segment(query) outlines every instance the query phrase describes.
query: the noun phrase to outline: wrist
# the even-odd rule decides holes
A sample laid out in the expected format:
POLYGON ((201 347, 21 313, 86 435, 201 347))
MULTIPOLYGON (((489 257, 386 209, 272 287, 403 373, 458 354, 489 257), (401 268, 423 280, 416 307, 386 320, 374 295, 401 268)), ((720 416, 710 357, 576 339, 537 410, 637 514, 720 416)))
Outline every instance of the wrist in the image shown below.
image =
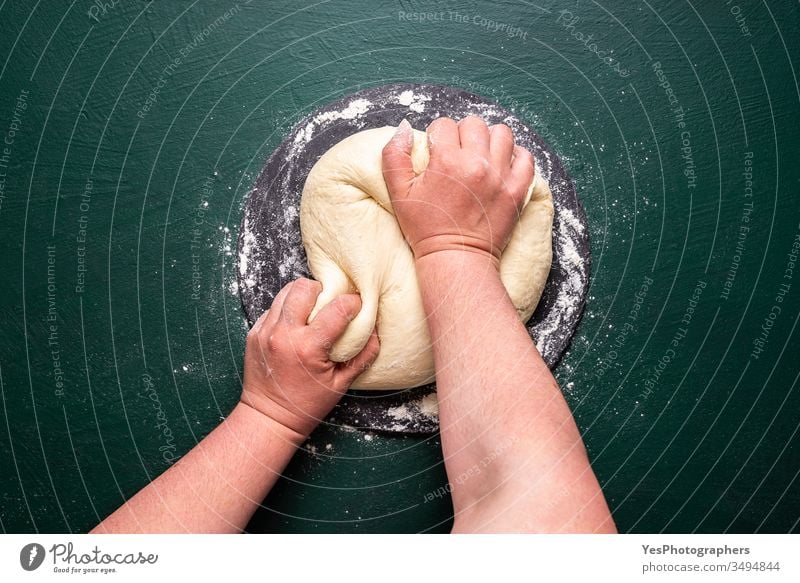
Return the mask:
POLYGON ((499 276, 500 260, 492 254, 480 252, 476 250, 463 248, 464 249, 443 249, 415 257, 415 265, 418 271, 432 271, 447 273, 449 277, 467 278, 480 274, 489 274, 499 276))
POLYGON ((296 428, 289 424, 264 411, 249 398, 243 395, 225 422, 245 424, 249 431, 274 438, 276 437, 295 446, 300 446, 306 439, 310 433, 312 428, 306 432, 301 428, 296 428))
POLYGON ((448 234, 444 233, 417 240, 413 246, 415 261, 429 256, 444 252, 464 252, 484 257, 491 261, 495 268, 499 270, 499 259, 503 250, 484 239, 466 234, 448 234))

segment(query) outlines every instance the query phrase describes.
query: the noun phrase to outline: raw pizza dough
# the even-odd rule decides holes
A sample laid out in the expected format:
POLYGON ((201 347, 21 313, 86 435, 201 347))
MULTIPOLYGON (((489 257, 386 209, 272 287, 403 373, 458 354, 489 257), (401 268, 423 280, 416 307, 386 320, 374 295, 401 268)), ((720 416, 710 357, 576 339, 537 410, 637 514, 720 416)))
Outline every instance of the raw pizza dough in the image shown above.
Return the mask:
MULTIPOLYGON (((381 346, 379 355, 373 365, 358 378, 351 388, 378 390, 416 387, 433 381, 435 372, 431 343, 415 271, 413 255, 396 221, 382 174, 382 149, 397 130, 393 126, 358 132, 331 147, 314 166, 307 177, 301 199, 300 226, 310 270, 323 287, 309 321, 313 319, 320 309, 342 293, 361 293, 362 309, 331 349, 331 360, 343 362, 357 355, 365 345, 376 323, 381 346)), ((539 300, 551 266, 553 205, 549 185, 537 172, 529 190, 529 199, 501 259, 501 279, 523 322, 529 319, 539 300)), ((412 158, 417 175, 426 168, 429 160, 426 133, 415 130, 412 158)))

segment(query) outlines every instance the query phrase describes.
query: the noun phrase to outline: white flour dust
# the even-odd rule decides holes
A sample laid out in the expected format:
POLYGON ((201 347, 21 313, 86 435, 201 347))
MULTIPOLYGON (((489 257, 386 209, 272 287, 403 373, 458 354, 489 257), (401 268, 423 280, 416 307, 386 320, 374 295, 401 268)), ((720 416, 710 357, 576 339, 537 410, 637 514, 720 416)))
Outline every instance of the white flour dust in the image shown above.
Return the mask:
POLYGON ((430 101, 432 97, 419 93, 415 93, 409 89, 401 93, 397 98, 397 102, 402 105, 409 107, 411 110, 419 113, 424 111, 426 102, 430 101))
MULTIPOLYGON (((585 243, 585 230, 577 215, 565 206, 564 199, 575 195, 567 189, 569 185, 551 181, 553 163, 550 154, 539 146, 533 149, 538 173, 550 182, 556 208, 553 229, 554 269, 562 278, 554 299, 550 295, 548 309, 544 318, 532 328, 537 347, 543 355, 554 354, 574 330, 574 321, 582 307, 585 289, 588 283, 588 265, 580 255, 585 243)), ((251 230, 257 222, 245 216, 239 256, 239 274, 244 286, 252 291, 258 282, 265 280, 266 270, 277 273, 284 281, 308 275, 297 217, 302 187, 291 184, 292 171, 282 173, 280 184, 275 189, 280 198, 274 217, 270 217, 271 232, 255 235, 251 230), (274 249, 281 250, 276 258, 274 249)), ((370 113, 403 106, 416 113, 424 111, 434 117, 448 113, 430 110, 433 93, 421 90, 402 89, 371 100, 362 98, 350 99, 342 109, 321 112, 307 118, 295 128, 286 160, 287 165, 305 149, 311 140, 328 126, 341 120, 348 120, 356 129, 365 127, 370 113)), ((530 135, 531 130, 516 117, 510 116, 496 105, 467 103, 465 110, 486 119, 501 120, 510 126, 515 135, 530 135)), ((407 416, 437 417, 435 394, 390 410, 390 414, 400 424, 408 422, 407 416)), ((269 296, 274 292, 264 289, 269 296)))
POLYGON ((387 412, 390 417, 398 422, 394 429, 402 429, 406 428, 411 424, 422 422, 429 422, 438 423, 439 412, 438 402, 436 393, 431 393, 416 400, 405 403, 398 406, 389 408, 387 412))
POLYGON ((258 275, 260 275, 262 265, 249 265, 249 259, 255 250, 255 246, 257 242, 255 236, 250 228, 250 221, 246 216, 243 226, 243 243, 239 253, 239 274, 247 288, 253 288, 256 284, 258 280, 258 275))
MULTIPOLYGON (((563 322, 570 322, 583 305, 583 293, 588 280, 588 265, 579 253, 579 241, 583 240, 585 227, 571 209, 557 208, 554 220, 553 231, 554 254, 559 258, 559 268, 565 277, 557 291, 557 295, 554 304, 547 313, 547 317, 536 326, 534 331, 537 347, 542 354, 549 352, 551 343, 562 338, 565 334, 563 322)), ((554 199, 556 199, 556 191, 561 185, 551 183, 551 187, 554 191, 554 199)), ((572 330, 566 331, 571 334, 572 330)))
POLYGON ((315 116, 300 129, 294 139, 290 157, 296 155, 312 138, 317 127, 322 124, 341 119, 354 119, 359 117, 366 113, 373 104, 369 101, 365 99, 355 99, 348 104, 344 109, 337 111, 322 112, 315 116))

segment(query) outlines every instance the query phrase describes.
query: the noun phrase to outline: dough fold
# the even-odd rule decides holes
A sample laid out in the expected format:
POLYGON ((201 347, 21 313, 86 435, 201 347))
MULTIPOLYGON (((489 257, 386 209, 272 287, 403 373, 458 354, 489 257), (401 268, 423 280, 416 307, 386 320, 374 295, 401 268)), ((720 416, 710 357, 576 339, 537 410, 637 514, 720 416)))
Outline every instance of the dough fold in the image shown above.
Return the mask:
MULTIPOLYGON (((329 149, 314 166, 308 175, 302 195, 300 213, 301 232, 311 273, 322 285, 323 289, 310 316, 309 321, 330 301, 343 293, 361 293, 362 309, 331 349, 331 360, 344 362, 357 355, 363 348, 376 324, 381 344, 380 354, 371 367, 358 377, 351 388, 378 390, 409 388, 432 382, 435 374, 432 349, 415 270, 413 255, 403 236, 393 212, 387 188, 382 175, 382 150, 397 128, 388 126, 363 131, 346 138, 329 149)), ((500 270, 501 279, 522 321, 528 321, 538 302, 551 267, 553 206, 549 185, 538 173, 538 169, 529 191, 528 201, 501 257, 500 270)), ((413 164, 416 174, 422 172, 428 165, 427 137, 424 132, 414 130, 413 164)))

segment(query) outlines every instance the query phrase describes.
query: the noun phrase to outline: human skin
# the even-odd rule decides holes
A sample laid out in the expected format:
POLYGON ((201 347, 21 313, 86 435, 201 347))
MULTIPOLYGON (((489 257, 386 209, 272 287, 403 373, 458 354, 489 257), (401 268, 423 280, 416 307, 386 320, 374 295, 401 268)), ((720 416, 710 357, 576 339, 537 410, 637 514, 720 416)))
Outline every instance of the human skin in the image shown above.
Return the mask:
POLYGON ((93 529, 92 533, 233 533, 242 531, 297 449, 322 418, 326 416, 352 382, 376 358, 379 348, 377 335, 373 334, 362 352, 346 364, 329 361, 328 350, 361 308, 359 296, 351 294, 340 296, 324 308, 310 324, 305 324, 322 287, 318 282, 300 279, 287 285, 276 297, 269 311, 262 315, 248 334, 245 355, 243 389, 241 399, 229 416, 211 433, 166 472, 149 484, 93 529))
MULTIPOLYGON (((614 524, 590 466, 577 427, 557 385, 526 332, 498 277, 499 256, 511 233, 533 174, 533 160, 525 150, 514 146, 510 130, 504 126, 488 127, 475 117, 456 123, 447 119, 436 120, 428 129, 431 157, 428 169, 417 177, 410 166, 411 134, 406 124, 384 150, 384 171, 398 219, 415 254, 417 272, 434 344, 444 456, 452 488, 455 516, 454 532, 518 531, 549 532, 614 532, 614 524)), ((349 363, 334 363, 328 357, 328 350, 361 308, 358 295, 342 295, 324 308, 310 324, 306 323, 322 287, 316 282, 300 279, 284 287, 247 336, 242 399, 228 417, 192 450, 93 529, 93 533, 210 533, 241 532, 296 450, 354 380, 376 357, 380 346, 374 333, 363 351, 349 363)))
POLYGON ((455 517, 453 532, 615 532, 615 526, 586 453, 579 430, 555 380, 531 340, 501 282, 498 269, 500 255, 510 237, 534 173, 534 161, 529 152, 514 144, 512 131, 504 125, 488 127, 480 118, 468 117, 458 122, 443 117, 432 122, 427 131, 431 161, 424 172, 416 176, 410 159, 414 139, 409 124, 403 123, 383 151, 384 175, 400 227, 415 255, 416 269, 433 344, 440 414, 440 426, 445 464, 451 487, 455 517))

